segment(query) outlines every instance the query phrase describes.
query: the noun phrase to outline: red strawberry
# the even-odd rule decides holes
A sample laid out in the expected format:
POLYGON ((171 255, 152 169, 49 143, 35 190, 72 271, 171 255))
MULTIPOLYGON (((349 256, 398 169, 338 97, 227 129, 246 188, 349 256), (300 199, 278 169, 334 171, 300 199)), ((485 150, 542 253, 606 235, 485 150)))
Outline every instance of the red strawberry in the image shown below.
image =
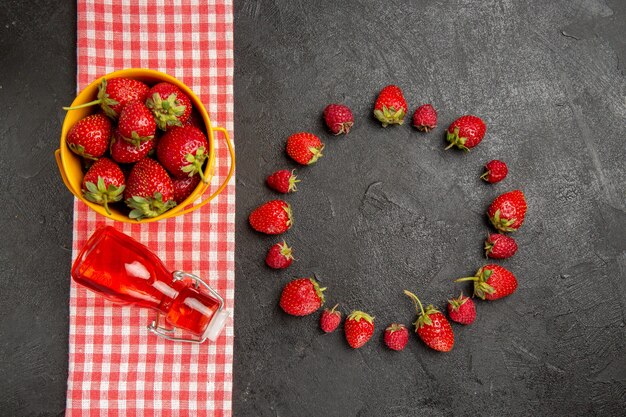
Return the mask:
POLYGON ((174 198, 174 194, 172 181, 163 167, 156 161, 150 158, 146 157, 135 164, 132 169, 127 179, 124 195, 126 203, 132 210, 129 214, 130 219, 140 219, 154 217, 158 216, 176 205, 174 198))
POLYGON ((333 332, 339 325, 341 321, 341 312, 337 311, 338 303, 331 309, 325 309, 322 313, 320 317, 320 327, 324 333, 328 333, 333 332))
POLYGON ((296 175, 294 174, 295 170, 290 171, 288 170, 280 170, 267 177, 266 181, 268 186, 272 189, 278 192, 283 194, 295 191, 297 191, 297 183, 301 181, 298 180, 296 175))
POLYGON ((324 145, 316 135, 306 132, 300 132, 290 136, 287 141, 286 150, 287 153, 293 160, 302 165, 309 165, 315 163, 319 158, 323 156, 322 151, 324 149, 324 145))
POLYGON ((99 104, 106 115, 112 118, 117 118, 126 104, 133 101, 144 101, 149 91, 149 87, 141 81, 127 78, 112 78, 108 80, 103 79, 99 87, 97 99, 88 103, 72 107, 64 107, 65 110, 72 110, 87 107, 94 105, 99 104))
POLYGON ((261 205, 252 212, 249 217, 249 222, 253 229, 259 232, 272 235, 284 233, 292 226, 293 222, 291 207, 289 204, 281 200, 273 200, 261 205))
POLYGON ((486 256, 495 259, 505 259, 514 255, 517 251, 518 247, 514 239, 511 237, 501 234, 492 233, 488 235, 484 247, 486 256))
POLYGON ((119 133, 128 141, 139 147, 141 142, 153 139, 156 132, 156 123, 150 111, 143 102, 138 101, 134 101, 126 104, 122 110, 119 117, 118 124, 119 133))
POLYGON ((119 163, 134 163, 144 158, 154 147, 156 142, 156 138, 141 142, 139 147, 129 142, 122 137, 118 129, 114 129, 110 145, 110 153, 112 159, 119 163))
POLYGON ((184 126, 169 129, 160 139, 157 148, 157 157, 160 163, 176 178, 181 178, 198 174, 205 183, 209 180, 204 174, 202 167, 205 161, 208 157, 208 142, 201 130, 193 126, 184 126))
POLYGON ((92 159, 96 159, 104 155, 108 147, 112 128, 111 122, 105 115, 98 113, 86 117, 75 123, 69 131, 66 138, 66 142, 71 150, 75 153, 86 158, 92 159))
POLYGON ((504 162, 497 160, 492 160, 485 165, 486 172, 479 177, 489 183, 496 183, 501 181, 507 176, 508 172, 507 166, 504 162))
POLYGON ((408 340, 409 334, 407 328, 402 324, 393 323, 386 328, 384 335, 384 341, 387 347, 393 350, 398 351, 402 351, 406 347, 408 340))
POLYGON ((279 304, 283 311, 290 315, 299 316, 309 315, 319 309, 324 304, 324 296, 323 292, 327 288, 320 288, 316 280, 312 278, 300 278, 291 281, 283 288, 279 304))
POLYGON ((354 118, 350 108, 341 104, 330 104, 323 110, 323 118, 328 128, 333 134, 338 135, 343 133, 348 134, 354 123, 354 118))
POLYGON ((366 344, 372 336, 374 331, 374 325, 373 320, 375 318, 362 311, 353 311, 346 319, 344 323, 344 330, 346 339, 349 345, 353 348, 359 348, 366 344))
POLYGON ((394 85, 388 85, 381 90, 375 103, 374 112, 375 117, 381 122, 383 127, 386 127, 391 124, 403 124, 404 118, 407 112, 407 104, 401 89, 394 85))
POLYGON ((431 104, 426 104, 417 108, 413 116, 413 124, 419 131, 427 132, 436 128, 437 124, 437 112, 431 104))
POLYGON ((495 264, 487 264, 477 271, 476 276, 457 279, 455 282, 470 281, 474 281, 474 295, 482 299, 491 300, 496 300, 507 296, 515 292, 518 284, 514 275, 505 268, 495 264))
POLYGON ((200 176, 193 176, 191 177, 186 177, 172 180, 173 184, 174 192, 174 199, 177 204, 181 204, 196 188, 200 181, 200 176))
POLYGON ((443 352, 447 352, 451 350, 454 344, 454 335, 451 326, 445 316, 431 305, 428 305, 425 311, 417 296, 406 290, 403 292, 412 299, 415 305, 418 316, 418 319, 414 322, 415 330, 422 341, 429 347, 435 350, 443 352))
POLYGON ((519 190, 515 190, 500 195, 490 205, 487 212, 489 218, 494 227, 501 232, 514 232, 523 224, 527 210, 527 206, 523 192, 519 190))
POLYGON ((165 130, 172 126, 181 126, 187 122, 190 117, 192 110, 192 105, 190 99, 179 88, 172 84, 166 82, 162 82, 155 85, 150 89, 146 103, 147 106, 152 112, 159 128, 165 130))
POLYGON ((266 257, 266 263, 270 268, 277 269, 282 269, 286 268, 290 266, 293 260, 292 249, 283 241, 282 243, 278 243, 274 245, 270 248, 266 257))
POLYGON ((460 324, 468 325, 474 322, 476 315, 476 310, 474 302, 469 297, 465 297, 462 292, 459 297, 448 300, 447 310, 449 316, 451 320, 460 324))
POLYGON ((482 140, 486 131, 486 125, 479 117, 471 115, 464 115, 456 120, 448 127, 447 136, 447 141, 451 143, 445 148, 448 149, 455 145, 460 149, 466 150, 466 151, 478 145, 482 140))
POLYGON ((83 196, 89 201, 104 206, 107 213, 111 214, 108 205, 111 202, 117 202, 122 199, 125 186, 125 180, 123 172, 116 163, 107 158, 99 158, 89 169, 83 178, 82 185, 83 196))

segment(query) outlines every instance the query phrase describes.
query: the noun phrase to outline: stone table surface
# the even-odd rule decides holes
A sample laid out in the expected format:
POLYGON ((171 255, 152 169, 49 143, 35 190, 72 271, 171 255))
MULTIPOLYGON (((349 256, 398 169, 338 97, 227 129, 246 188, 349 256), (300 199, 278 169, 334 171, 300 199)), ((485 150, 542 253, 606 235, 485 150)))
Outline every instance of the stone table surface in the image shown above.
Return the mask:
MULTIPOLYGON (((550 415, 559 416, 623 416, 626 403, 626 148, 624 137, 626 114, 626 2, 618 0, 492 1, 235 1, 235 135, 238 155, 237 184, 235 353, 233 402, 234 416, 351 416, 550 415), (525 225, 514 235, 521 247, 515 257, 498 263, 514 271, 521 285, 512 297, 492 303, 478 302, 478 320, 468 328, 454 325, 456 345, 449 354, 430 352, 413 334, 406 350, 398 354, 382 347, 382 329, 392 321, 410 324, 416 316, 402 289, 414 290, 425 301, 443 309, 446 299, 469 287, 451 281, 472 273, 485 262, 481 245, 489 228, 484 212, 495 195, 518 188, 526 192, 529 208, 525 225), (264 186, 264 177, 279 168, 296 168, 284 155, 284 142, 291 133, 305 130, 319 135, 326 144, 325 155, 315 166, 298 168, 300 191, 285 198, 294 206, 295 226, 283 237, 295 249, 296 263, 284 272, 273 272, 262 264, 268 247, 282 238, 258 235, 249 228, 246 215, 257 205, 276 196, 264 186), (377 333, 362 350, 350 350, 341 331, 323 336, 317 326, 318 314, 302 318, 287 317, 277 306, 281 287, 293 277, 315 275, 327 288, 328 306, 339 302, 342 313, 361 308, 375 316, 377 333), (408 125, 382 129, 370 114, 378 89, 391 82, 403 88, 411 110, 428 101, 439 110, 439 128, 422 135, 408 125), (480 114, 489 126, 483 143, 470 152, 444 151, 444 128, 461 114, 480 114), (320 111, 331 101, 349 104, 357 118, 349 136, 333 137, 324 130, 320 111), (498 185, 487 185, 479 180, 483 164, 494 157, 508 162, 510 176, 498 185)), ((64 413, 67 366, 67 339, 72 200, 60 180, 53 156, 64 114, 60 106, 71 101, 75 87, 76 3, 6 0, 0 4, 0 101, 0 187, 3 191, 0 251, 0 416, 56 416, 64 413)))

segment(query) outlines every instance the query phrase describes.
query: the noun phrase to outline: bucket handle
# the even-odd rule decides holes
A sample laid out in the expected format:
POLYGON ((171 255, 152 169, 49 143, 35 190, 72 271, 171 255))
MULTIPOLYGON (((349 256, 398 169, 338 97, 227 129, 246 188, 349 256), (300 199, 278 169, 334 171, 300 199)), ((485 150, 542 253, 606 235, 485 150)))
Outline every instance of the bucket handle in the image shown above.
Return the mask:
POLYGON ((235 166, 235 155, 234 148, 230 140, 228 132, 225 128, 221 127, 212 127, 213 132, 221 132, 224 136, 228 149, 230 156, 231 161, 229 171, 225 179, 215 192, 205 199, 199 203, 188 208, 184 210, 173 213, 172 212, 172 216, 167 216, 170 217, 177 216, 189 213, 196 210, 200 208, 212 200, 224 190, 231 178, 234 172, 235 166))
POLYGON ((61 151, 62 150, 58 149, 55 152, 55 158, 62 178, 63 182, 67 188, 76 198, 80 199, 84 198, 81 195, 77 194, 73 188, 70 184, 63 167, 63 163, 61 155, 61 151))

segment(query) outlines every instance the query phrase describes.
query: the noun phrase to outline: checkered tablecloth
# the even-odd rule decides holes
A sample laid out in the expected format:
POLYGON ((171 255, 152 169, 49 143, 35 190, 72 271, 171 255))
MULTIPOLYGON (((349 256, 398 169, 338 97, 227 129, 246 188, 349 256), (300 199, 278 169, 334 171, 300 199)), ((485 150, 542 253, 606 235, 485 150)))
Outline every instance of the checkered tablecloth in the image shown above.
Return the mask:
MULTIPOLYGON (((66 416, 231 416, 233 337, 235 187, 233 178, 222 194, 201 209, 187 215, 149 224, 125 224, 112 222, 90 210, 78 200, 74 203, 74 257, 95 229, 102 224, 111 224, 148 246, 172 269, 179 269, 198 274, 222 295, 231 316, 217 343, 206 342, 200 345, 169 342, 150 334, 146 327, 153 317, 149 311, 131 307, 115 305, 71 283, 70 308, 69 371, 66 416)), ((122 68, 145 67, 169 73, 188 85, 205 104, 214 126, 224 126, 233 135, 233 29, 231 0, 78 0, 77 77, 79 90, 99 76, 122 68)), ((213 191, 227 175, 229 160, 224 138, 216 133, 216 175, 211 183, 213 191)))

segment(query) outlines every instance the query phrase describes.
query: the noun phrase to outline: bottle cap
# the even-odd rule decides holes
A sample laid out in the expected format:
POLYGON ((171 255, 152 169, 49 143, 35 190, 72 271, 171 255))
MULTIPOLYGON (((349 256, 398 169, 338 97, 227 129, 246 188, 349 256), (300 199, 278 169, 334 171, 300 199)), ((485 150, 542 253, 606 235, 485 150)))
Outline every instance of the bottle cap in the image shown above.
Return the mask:
POLYGON ((206 338, 214 342, 216 341, 224 326, 229 315, 229 311, 223 310, 216 312, 216 313, 208 325, 202 337, 203 339, 206 338))

